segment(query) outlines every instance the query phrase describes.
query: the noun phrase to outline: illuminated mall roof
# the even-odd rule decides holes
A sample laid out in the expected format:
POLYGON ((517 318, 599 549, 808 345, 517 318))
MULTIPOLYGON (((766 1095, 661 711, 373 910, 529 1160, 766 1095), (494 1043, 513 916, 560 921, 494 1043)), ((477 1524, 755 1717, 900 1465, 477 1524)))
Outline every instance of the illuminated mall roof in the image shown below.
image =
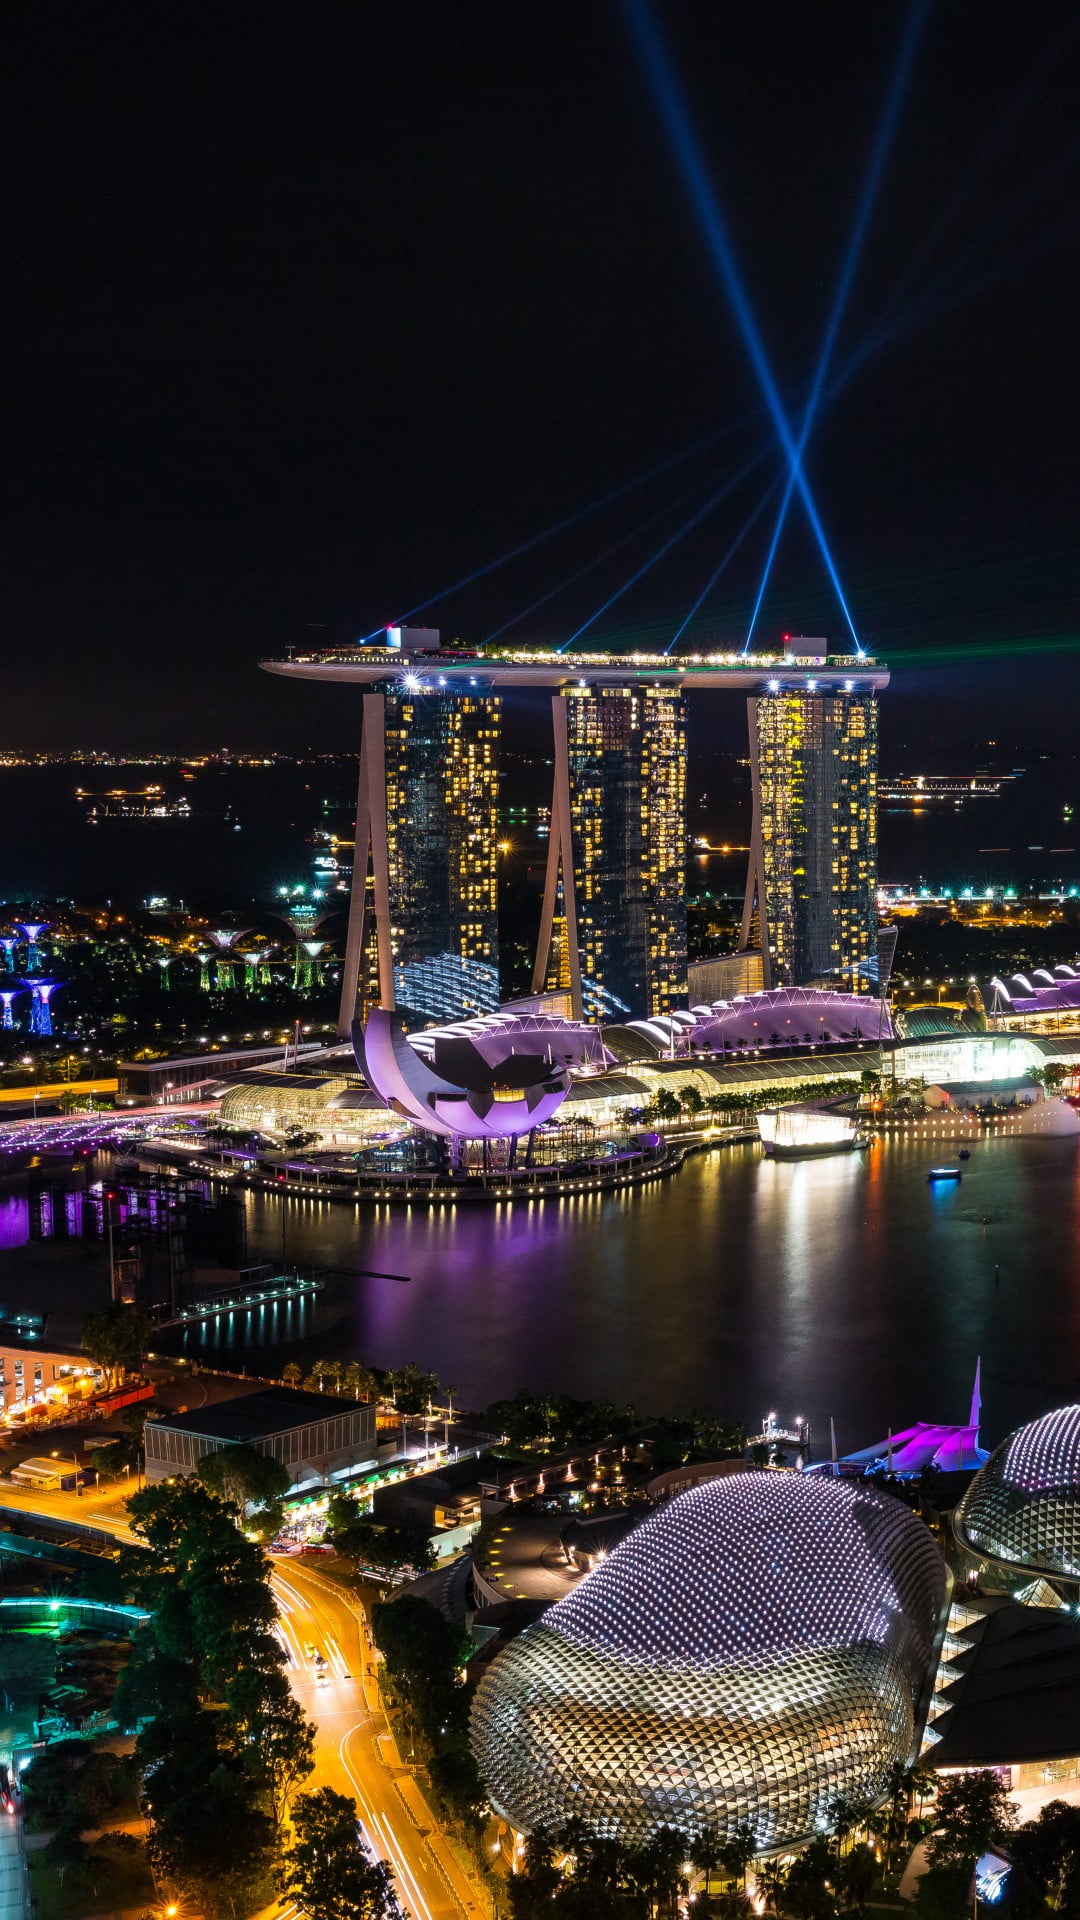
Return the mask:
POLYGON ((1032 1015, 1080 1009, 1080 974, 1069 965, 1058 965, 1052 971, 1041 968, 1034 969, 1028 974, 1015 974, 1006 982, 996 975, 982 994, 988 1010, 1032 1015))
POLYGON ((299 653, 285 660, 265 660, 260 663, 265 671, 291 678, 430 692, 465 692, 519 687, 549 688, 555 690, 635 684, 678 690, 720 688, 753 692, 878 691, 889 685, 889 668, 865 655, 818 655, 795 659, 788 655, 728 653, 701 654, 562 652, 555 648, 464 653, 432 650, 406 655, 394 648, 360 646, 299 653))
POLYGON ((712 1823, 724 1838, 748 1821, 762 1851, 812 1834, 833 1795, 879 1798, 893 1766, 913 1751, 919 1703, 936 1642, 947 1575, 927 1528, 906 1507, 860 1483, 813 1479, 792 1473, 747 1471, 704 1484, 669 1502, 634 1531, 599 1568, 499 1654, 478 1687, 472 1714, 472 1744, 495 1808, 522 1831, 558 1830, 573 1816, 596 1832, 636 1843, 666 1824, 692 1835, 712 1823))
POLYGON ((957 1511, 954 1524, 958 1538, 974 1551, 1025 1569, 1080 1578, 1080 1404, 1056 1410, 1014 1432, 996 1448, 971 1484, 957 1511))

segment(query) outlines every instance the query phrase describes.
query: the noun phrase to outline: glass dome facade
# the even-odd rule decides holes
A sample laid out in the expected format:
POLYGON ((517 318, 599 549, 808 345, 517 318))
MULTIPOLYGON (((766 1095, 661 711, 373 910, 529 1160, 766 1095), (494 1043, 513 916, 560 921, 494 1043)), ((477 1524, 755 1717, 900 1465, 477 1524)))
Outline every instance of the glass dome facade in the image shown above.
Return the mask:
POLYGON ((558 1829, 575 1816, 594 1831, 637 1844, 666 1823, 692 1836, 709 1824, 726 1834, 748 1821, 762 1851, 812 1834, 833 1794, 880 1796, 891 1767, 914 1748, 918 1700, 933 1656, 946 1582, 943 1563, 924 1524, 901 1504, 858 1483, 764 1471, 732 1475, 686 1492, 636 1529, 599 1568, 496 1657, 476 1692, 472 1717, 473 1747, 494 1806, 519 1830, 558 1829))
POLYGON ((1024 1568, 1080 1579, 1080 1405, 1069 1405, 1015 1431, 994 1450, 969 1487, 956 1513, 955 1528, 959 1541, 973 1551, 1024 1568))

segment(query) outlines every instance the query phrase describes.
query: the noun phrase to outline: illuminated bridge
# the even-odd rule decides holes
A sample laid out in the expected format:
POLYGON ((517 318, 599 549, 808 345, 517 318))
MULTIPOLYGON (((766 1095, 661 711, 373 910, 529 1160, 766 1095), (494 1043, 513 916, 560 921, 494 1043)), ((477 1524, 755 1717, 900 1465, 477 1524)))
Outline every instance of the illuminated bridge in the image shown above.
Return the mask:
POLYGON ((302 653, 261 665, 276 676, 364 689, 355 857, 339 1026, 347 1034, 358 1008, 378 1004, 441 1020, 494 1011, 499 1005, 497 905, 499 752, 502 696, 509 690, 543 690, 552 696, 554 775, 546 875, 533 995, 561 992, 571 1018, 663 1014, 686 999, 686 694, 727 690, 748 696, 754 818, 741 946, 758 953, 765 987, 826 981, 840 990, 863 991, 874 984, 876 856, 877 694, 889 684, 888 667, 864 654, 833 654, 824 640, 789 637, 777 653, 626 653, 442 648, 437 629, 387 628, 385 643, 302 653))

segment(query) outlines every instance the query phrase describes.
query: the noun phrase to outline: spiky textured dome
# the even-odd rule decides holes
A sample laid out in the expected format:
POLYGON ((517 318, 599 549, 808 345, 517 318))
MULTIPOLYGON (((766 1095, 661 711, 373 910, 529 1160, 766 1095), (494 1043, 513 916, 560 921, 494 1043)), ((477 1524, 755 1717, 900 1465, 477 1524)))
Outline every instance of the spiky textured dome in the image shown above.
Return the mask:
POLYGON ((1048 1414, 1014 1432, 997 1447, 975 1477, 956 1512, 956 1531, 961 1541, 975 1551, 1019 1566, 1080 1579, 1080 1405, 1070 1405, 1048 1414))
POLYGON ((857 1483, 775 1472, 746 1472, 707 1483, 670 1502, 613 1551, 609 1559, 498 1655, 477 1690, 472 1717, 473 1748, 495 1806, 518 1830, 558 1829, 575 1816, 596 1832, 637 1843, 666 1823, 691 1836, 710 1824, 729 1834, 744 1820, 753 1827, 759 1848, 775 1847, 811 1834, 835 1793, 870 1796, 884 1792, 890 1768, 914 1746, 917 1704, 933 1651, 946 1580, 943 1563, 924 1524, 902 1505, 857 1483))

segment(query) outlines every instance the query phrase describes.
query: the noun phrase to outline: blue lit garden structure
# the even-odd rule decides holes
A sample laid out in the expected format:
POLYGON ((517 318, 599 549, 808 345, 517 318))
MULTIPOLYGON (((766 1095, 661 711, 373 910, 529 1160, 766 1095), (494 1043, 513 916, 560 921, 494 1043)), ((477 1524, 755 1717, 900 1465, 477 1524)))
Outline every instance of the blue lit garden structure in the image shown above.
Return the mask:
POLYGON ((19 995, 21 988, 0 990, 0 1007, 2 1011, 0 1015, 0 1029, 11 1030, 14 1026, 12 1007, 14 999, 19 995))
POLYGON ((32 999, 30 1021, 30 1032, 40 1037, 50 1037, 54 1033, 51 1012, 51 997, 62 983, 35 978, 22 983, 31 991, 32 999))
POLYGON ((9 972, 14 972, 14 950, 18 942, 14 936, 7 936, 0 939, 0 951, 3 955, 2 969, 9 972))
POLYGON ((17 930, 23 935, 27 945, 26 971, 30 974, 36 974, 40 968, 41 958, 39 943, 40 937, 47 929, 47 923, 19 923, 17 930))

